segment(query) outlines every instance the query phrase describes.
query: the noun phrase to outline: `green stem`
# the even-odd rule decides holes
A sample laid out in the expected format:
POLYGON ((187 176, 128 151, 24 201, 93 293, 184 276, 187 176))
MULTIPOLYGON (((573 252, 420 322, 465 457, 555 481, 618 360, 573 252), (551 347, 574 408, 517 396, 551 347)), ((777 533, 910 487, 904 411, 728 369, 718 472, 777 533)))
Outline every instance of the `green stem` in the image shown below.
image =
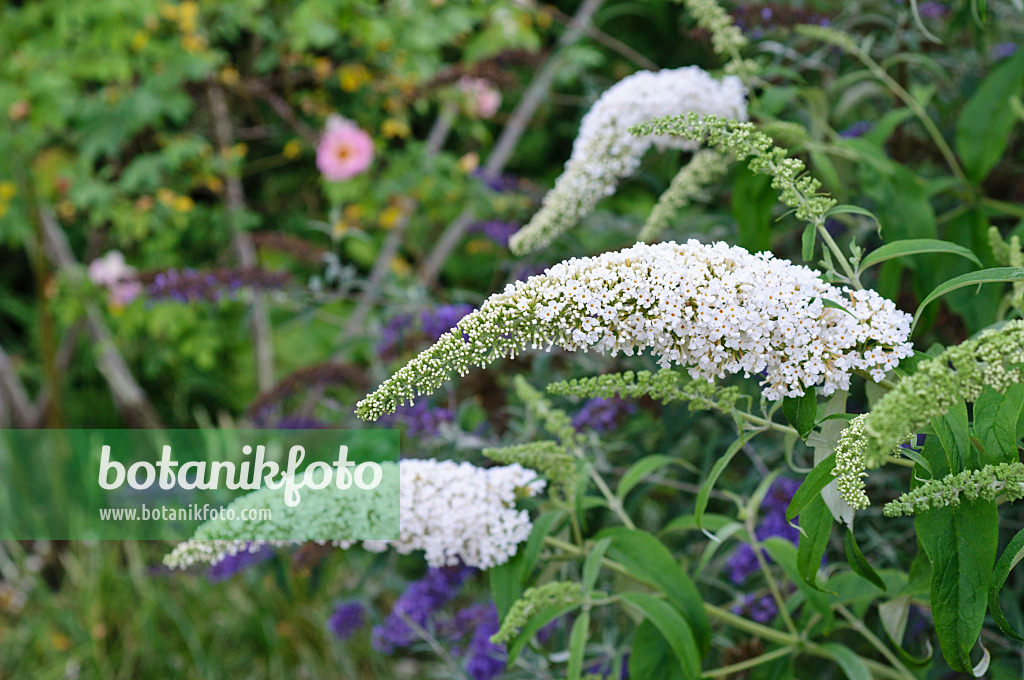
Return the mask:
POLYGON ((1010 215, 1017 217, 1024 218, 1024 206, 987 197, 982 197, 980 200, 982 206, 988 208, 1010 215))
POLYGON ((950 169, 957 179, 965 187, 969 187, 970 183, 953 152, 937 127, 920 103, 863 50, 856 48, 852 53, 909 108, 921 122, 945 159, 950 169))
POLYGON ((798 635, 796 626, 789 612, 785 599, 782 595, 777 583, 769 568, 760 542, 755 539, 755 528, 752 513, 746 522, 748 534, 751 539, 751 545, 761 570, 764 575, 770 591, 786 627, 794 635, 798 635))
POLYGON ((788 645, 738 663, 706 671, 702 673, 702 678, 711 678, 732 675, 741 671, 746 670, 791 654, 798 650, 795 645, 788 645))
POLYGON ((867 627, 862 620, 854 615, 844 605, 837 605, 836 610, 851 624, 852 628, 868 641, 868 643, 881 653, 892 666, 899 671, 906 680, 914 680, 915 677, 888 647, 876 636, 867 627))

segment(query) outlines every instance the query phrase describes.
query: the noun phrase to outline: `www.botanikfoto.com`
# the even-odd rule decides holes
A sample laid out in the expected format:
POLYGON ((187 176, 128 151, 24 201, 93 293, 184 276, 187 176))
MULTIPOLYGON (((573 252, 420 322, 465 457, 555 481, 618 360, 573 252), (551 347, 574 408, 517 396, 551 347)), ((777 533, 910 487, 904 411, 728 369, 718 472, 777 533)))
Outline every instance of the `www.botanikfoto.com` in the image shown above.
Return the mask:
POLYGON ((217 521, 248 520, 272 521, 272 511, 268 508, 243 508, 238 510, 229 507, 193 504, 183 507, 158 506, 151 508, 144 504, 139 508, 99 508, 100 521, 217 521))

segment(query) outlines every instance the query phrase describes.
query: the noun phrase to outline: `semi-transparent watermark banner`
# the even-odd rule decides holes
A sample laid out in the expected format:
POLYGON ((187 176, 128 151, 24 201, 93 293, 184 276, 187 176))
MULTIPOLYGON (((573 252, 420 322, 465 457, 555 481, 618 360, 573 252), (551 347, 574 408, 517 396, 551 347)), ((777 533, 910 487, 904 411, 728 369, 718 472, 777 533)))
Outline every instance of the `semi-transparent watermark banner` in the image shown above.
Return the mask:
POLYGON ((399 434, 397 430, 106 430, 102 429, 34 430, 0 430, 0 540, 183 540, 195 537, 246 540, 376 540, 399 538, 399 434))

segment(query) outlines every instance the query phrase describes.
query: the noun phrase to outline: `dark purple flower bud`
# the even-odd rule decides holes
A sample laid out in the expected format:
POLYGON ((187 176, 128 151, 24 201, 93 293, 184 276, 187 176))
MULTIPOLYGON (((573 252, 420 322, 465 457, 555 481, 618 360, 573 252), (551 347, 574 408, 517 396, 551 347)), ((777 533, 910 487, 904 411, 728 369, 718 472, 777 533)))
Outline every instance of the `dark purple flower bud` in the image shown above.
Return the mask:
POLYGON ((839 133, 839 137, 850 138, 854 138, 862 136, 872 130, 874 126, 873 123, 866 121, 857 121, 844 130, 839 133))
POLYGON ((349 638, 365 624, 365 611, 363 605, 358 602, 353 601, 337 604, 327 623, 327 628, 342 641, 349 638))

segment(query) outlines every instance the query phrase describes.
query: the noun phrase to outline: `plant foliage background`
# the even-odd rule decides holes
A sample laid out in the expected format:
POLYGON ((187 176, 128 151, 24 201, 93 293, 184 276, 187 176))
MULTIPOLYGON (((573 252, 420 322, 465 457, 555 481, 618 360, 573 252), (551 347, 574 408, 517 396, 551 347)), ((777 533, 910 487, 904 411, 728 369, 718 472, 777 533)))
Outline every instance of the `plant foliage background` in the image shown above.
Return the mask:
POLYGON ((639 240, 721 242, 809 265, 836 285, 873 290, 913 317, 913 356, 827 396, 808 384, 784 400, 762 399, 757 375, 724 377, 711 384, 642 356, 532 350, 461 376, 378 421, 403 430, 403 457, 523 465, 548 481, 544 494, 516 487, 530 534, 493 568, 426 565, 422 555, 305 545, 240 553, 212 566, 170 571, 161 560, 174 546, 153 543, 5 543, 0 551, 0 678, 415 678, 743 677, 946 678, 960 673, 1012 679, 1024 674, 1021 558, 1024 418, 1022 296, 1024 292, 1024 57, 1020 1, 735 3, 595 0, 541 4, 530 1, 186 0, 181 2, 37 0, 0 7, 0 425, 7 427, 365 427, 355 404, 503 287, 568 259, 622 250, 639 240), (515 233, 537 213, 573 150, 582 117, 606 90, 637 71, 693 66, 743 79, 750 127, 721 120, 665 119, 615 134, 660 133, 705 142, 725 156, 682 147, 650 151, 613 192, 535 249, 515 233), (349 121, 349 141, 369 136, 373 153, 359 169, 340 170, 322 157, 334 115, 349 121))

